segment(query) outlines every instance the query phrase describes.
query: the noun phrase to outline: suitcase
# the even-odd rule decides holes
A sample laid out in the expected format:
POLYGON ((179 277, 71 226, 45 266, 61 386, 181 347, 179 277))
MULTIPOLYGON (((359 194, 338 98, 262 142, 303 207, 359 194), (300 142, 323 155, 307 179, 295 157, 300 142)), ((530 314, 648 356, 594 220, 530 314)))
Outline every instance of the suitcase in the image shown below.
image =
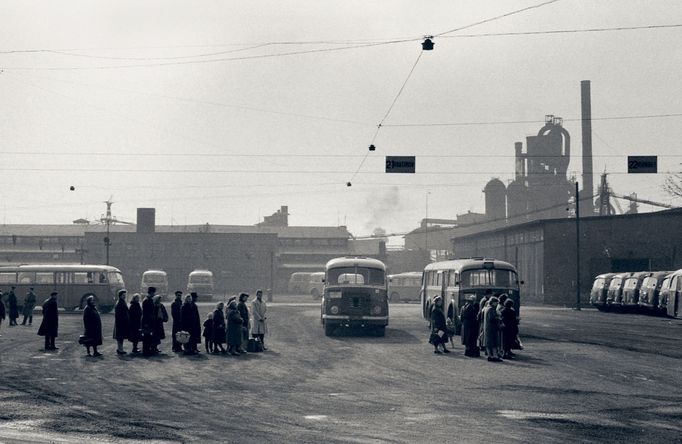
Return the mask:
POLYGON ((263 352, 263 347, 261 342, 258 339, 254 338, 250 338, 248 341, 247 347, 247 351, 251 353, 259 352, 263 352))

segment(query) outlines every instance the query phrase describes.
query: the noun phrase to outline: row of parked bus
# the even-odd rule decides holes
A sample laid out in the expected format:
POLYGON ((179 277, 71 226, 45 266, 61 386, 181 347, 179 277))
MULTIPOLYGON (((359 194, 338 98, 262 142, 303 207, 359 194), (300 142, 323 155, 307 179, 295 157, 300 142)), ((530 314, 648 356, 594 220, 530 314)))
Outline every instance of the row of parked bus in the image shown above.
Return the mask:
POLYGON ((654 314, 665 315, 673 317, 682 317, 682 269, 675 271, 653 271, 610 273, 603 274, 596 276, 590 294, 590 303, 601 310, 611 310, 644 311, 654 314))

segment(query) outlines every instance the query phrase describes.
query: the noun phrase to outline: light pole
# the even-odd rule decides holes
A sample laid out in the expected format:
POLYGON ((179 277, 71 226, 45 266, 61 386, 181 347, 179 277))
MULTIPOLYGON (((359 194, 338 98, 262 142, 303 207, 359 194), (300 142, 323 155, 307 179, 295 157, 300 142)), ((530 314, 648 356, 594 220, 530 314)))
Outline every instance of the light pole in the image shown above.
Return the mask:
POLYGON ((577 180, 575 183, 575 201, 576 223, 576 306, 575 310, 580 310, 581 301, 580 290, 580 217, 579 194, 579 188, 577 180))

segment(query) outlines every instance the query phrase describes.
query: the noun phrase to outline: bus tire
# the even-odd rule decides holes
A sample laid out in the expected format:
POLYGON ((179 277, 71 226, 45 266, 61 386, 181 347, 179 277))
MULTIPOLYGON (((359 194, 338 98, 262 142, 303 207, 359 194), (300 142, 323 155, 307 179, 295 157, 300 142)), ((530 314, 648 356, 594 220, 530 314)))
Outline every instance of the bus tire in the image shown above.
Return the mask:
POLYGON ((98 305, 98 299, 96 295, 92 293, 88 293, 84 295, 83 295, 80 302, 79 306, 79 310, 83 310, 84 309, 86 305, 86 301, 88 297, 93 296, 95 304, 98 305))
POLYGON ((324 325, 325 335, 328 336, 332 336, 336 328, 335 326, 329 323, 325 323, 324 325))

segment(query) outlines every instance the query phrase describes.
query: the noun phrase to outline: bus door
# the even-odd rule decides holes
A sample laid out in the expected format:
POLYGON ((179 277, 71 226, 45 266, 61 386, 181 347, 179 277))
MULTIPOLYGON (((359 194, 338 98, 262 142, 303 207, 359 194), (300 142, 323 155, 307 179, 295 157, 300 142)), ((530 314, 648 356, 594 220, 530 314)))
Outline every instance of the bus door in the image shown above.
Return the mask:
POLYGON ((444 286, 445 302, 449 305, 444 305, 444 310, 447 310, 445 315, 454 321, 457 319, 459 311, 459 291, 458 272, 451 270, 446 273, 444 281, 444 286))

